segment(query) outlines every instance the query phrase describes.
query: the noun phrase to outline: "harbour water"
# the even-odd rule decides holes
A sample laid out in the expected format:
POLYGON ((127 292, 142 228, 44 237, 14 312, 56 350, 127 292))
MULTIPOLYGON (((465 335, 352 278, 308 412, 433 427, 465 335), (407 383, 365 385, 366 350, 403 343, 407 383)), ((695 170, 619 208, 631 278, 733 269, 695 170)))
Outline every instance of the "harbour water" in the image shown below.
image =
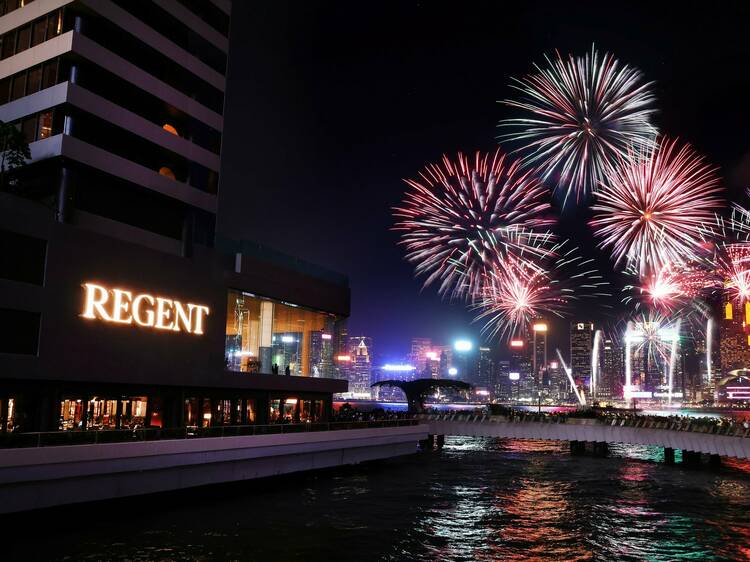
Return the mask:
POLYGON ((657 448, 613 446, 609 458, 572 457, 564 444, 467 438, 447 438, 445 450, 343 469, 268 480, 261 483, 239 484, 67 508, 39 515, 23 516, 4 522, 6 559, 82 560, 349 560, 353 561, 592 560, 750 560, 750 464, 730 461, 718 469, 690 469, 665 465, 657 448), (38 539, 31 541, 15 527, 33 530, 38 539))

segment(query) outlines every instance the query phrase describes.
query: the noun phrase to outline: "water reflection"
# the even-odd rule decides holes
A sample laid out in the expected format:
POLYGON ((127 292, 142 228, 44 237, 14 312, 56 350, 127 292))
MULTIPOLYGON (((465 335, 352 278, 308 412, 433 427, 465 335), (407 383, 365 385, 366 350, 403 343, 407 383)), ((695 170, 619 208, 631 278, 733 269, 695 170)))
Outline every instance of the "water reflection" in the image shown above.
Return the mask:
POLYGON ((598 560, 750 560, 750 473, 734 468, 690 470, 663 464, 656 448, 614 446, 610 458, 573 457, 562 443, 464 438, 448 438, 444 451, 417 455, 398 460, 241 486, 183 492, 171 498, 141 499, 107 510, 108 517, 91 517, 91 512, 106 506, 72 508, 50 520, 19 520, 20 527, 37 529, 45 538, 31 554, 21 535, 10 531, 4 559, 76 560, 80 559, 141 560, 374 560, 460 561, 489 560, 534 561, 598 560))

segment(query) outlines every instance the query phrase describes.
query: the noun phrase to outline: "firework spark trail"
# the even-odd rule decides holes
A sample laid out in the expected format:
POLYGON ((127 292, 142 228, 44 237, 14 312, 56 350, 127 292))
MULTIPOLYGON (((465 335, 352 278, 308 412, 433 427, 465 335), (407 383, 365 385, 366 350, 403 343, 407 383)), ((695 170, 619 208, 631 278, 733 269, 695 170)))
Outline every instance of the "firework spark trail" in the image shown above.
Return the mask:
POLYGON ((438 281, 440 294, 458 298, 472 297, 478 294, 483 272, 489 267, 499 267, 506 260, 530 262, 531 258, 543 256, 553 235, 543 230, 555 221, 548 216, 550 208, 545 187, 530 170, 521 170, 520 164, 498 150, 491 154, 478 152, 471 158, 460 153, 454 162, 445 155, 441 164, 429 164, 416 179, 405 180, 409 188, 401 205, 392 210, 396 219, 394 230, 401 232, 401 243, 406 249, 406 259, 415 265, 416 274, 426 276, 424 287, 438 281))
POLYGON ((600 247, 611 248, 616 265, 625 263, 625 269, 636 271, 641 277, 668 264, 681 265, 699 260, 700 242, 699 227, 713 219, 712 211, 722 205, 722 200, 715 195, 720 191, 719 181, 714 170, 687 144, 678 149, 677 142, 663 137, 655 147, 631 153, 629 158, 620 160, 617 166, 608 169, 597 195, 597 203, 593 206, 594 218, 590 223, 596 237, 601 238, 600 247))
POLYGON ((480 296, 471 308, 480 311, 474 320, 484 322, 482 332, 491 337, 510 338, 524 335, 535 317, 544 313, 563 317, 568 313, 572 302, 582 298, 611 296, 601 289, 609 284, 592 265, 594 260, 583 258, 575 247, 567 247, 567 240, 553 247, 554 259, 547 257, 533 269, 521 263, 509 264, 486 273, 480 296))
POLYGON ((535 72, 521 79, 515 79, 512 87, 521 93, 521 100, 505 100, 501 103, 528 112, 528 117, 502 120, 498 126, 512 130, 499 136, 500 141, 519 141, 526 155, 523 161, 537 168, 545 180, 557 174, 556 191, 564 190, 564 205, 570 195, 574 193, 577 203, 586 199, 590 193, 597 190, 599 183, 605 176, 605 169, 620 157, 625 157, 629 146, 651 145, 657 131, 648 120, 656 110, 650 107, 656 99, 650 90, 653 83, 643 83, 641 71, 627 65, 622 65, 609 53, 600 56, 593 46, 591 52, 582 57, 568 56, 566 60, 559 54, 552 60, 546 56, 546 67, 535 66, 535 72))

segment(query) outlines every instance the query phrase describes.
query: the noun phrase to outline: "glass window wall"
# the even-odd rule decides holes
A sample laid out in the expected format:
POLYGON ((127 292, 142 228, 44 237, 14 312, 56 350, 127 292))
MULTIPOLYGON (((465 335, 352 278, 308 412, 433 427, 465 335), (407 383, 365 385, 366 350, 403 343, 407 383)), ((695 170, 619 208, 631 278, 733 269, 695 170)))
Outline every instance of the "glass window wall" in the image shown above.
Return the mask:
POLYGON ((228 370, 255 373, 321 377, 333 377, 333 350, 332 339, 338 319, 335 315, 311 310, 287 303, 279 302, 238 291, 230 290, 228 294, 228 310, 226 330, 226 364, 228 370))

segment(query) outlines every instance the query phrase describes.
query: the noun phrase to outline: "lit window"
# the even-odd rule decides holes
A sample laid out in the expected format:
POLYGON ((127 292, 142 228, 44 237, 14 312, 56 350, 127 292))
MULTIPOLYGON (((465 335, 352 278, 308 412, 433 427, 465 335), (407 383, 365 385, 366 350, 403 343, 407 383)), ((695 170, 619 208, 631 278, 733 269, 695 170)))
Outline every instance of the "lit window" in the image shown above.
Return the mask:
POLYGON ((169 124, 164 124, 163 127, 164 130, 174 135, 178 135, 178 133, 174 126, 173 126, 169 124))
POLYGON ((730 320, 732 320, 733 316, 732 304, 730 303, 726 303, 725 308, 725 319, 730 320))
POLYGON ((166 167, 161 167, 159 170, 159 174, 163 176, 165 176, 173 180, 176 180, 176 177, 174 173, 170 168, 166 167))
POLYGON ((51 136, 52 126, 52 111, 48 112, 44 112, 39 115, 38 130, 38 134, 37 139, 39 140, 47 138, 51 136))

